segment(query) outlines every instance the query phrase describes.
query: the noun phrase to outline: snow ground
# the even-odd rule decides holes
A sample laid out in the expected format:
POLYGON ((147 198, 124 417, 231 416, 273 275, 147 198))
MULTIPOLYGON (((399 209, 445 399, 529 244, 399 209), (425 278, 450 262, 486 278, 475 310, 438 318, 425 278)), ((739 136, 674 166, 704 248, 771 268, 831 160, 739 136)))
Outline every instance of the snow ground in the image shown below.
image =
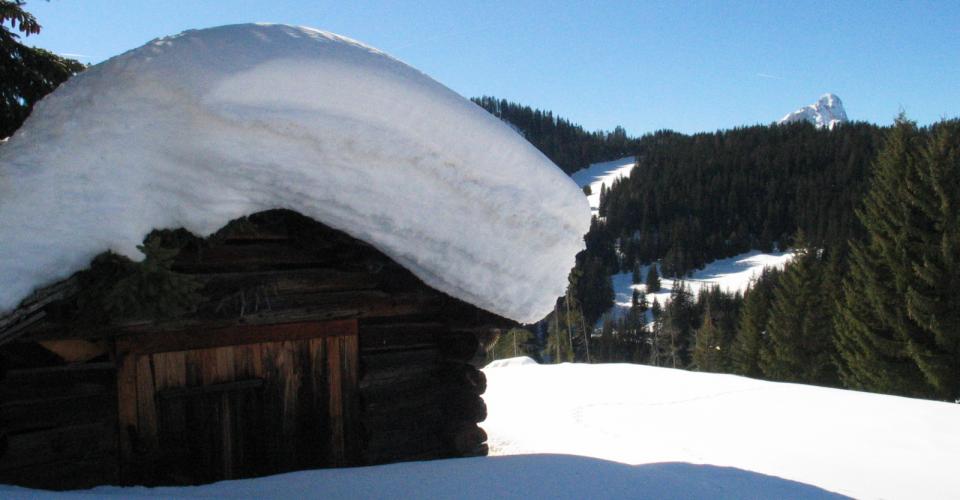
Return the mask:
MULTIPOLYGON (((714 261, 683 279, 688 290, 695 296, 701 289, 718 286, 727 293, 744 292, 766 267, 782 269, 795 255, 792 251, 765 253, 755 250, 731 258, 714 261)), ((618 318, 627 313, 631 305, 634 288, 644 294, 646 287, 643 283, 635 285, 632 282, 632 273, 622 273, 611 276, 615 295, 615 304, 606 317, 618 318)), ((646 294, 647 303, 652 305, 655 298, 662 306, 668 300, 677 280, 661 277, 661 288, 659 292, 646 294)), ((641 282, 645 281, 649 265, 641 269, 641 282)))
POLYGON ((622 177, 628 177, 636 162, 635 156, 630 156, 611 161, 592 164, 585 168, 573 173, 571 177, 578 186, 582 188, 588 184, 591 189, 591 195, 587 196, 592 214, 598 213, 601 185, 605 184, 609 189, 615 180, 622 177))
POLYGON ((0 496, 10 499, 103 498, 230 498, 287 499, 310 498, 343 499, 526 499, 644 498, 671 499, 710 498, 833 498, 837 496, 811 486, 732 468, 676 463, 669 463, 634 466, 587 457, 539 454, 526 456, 505 456, 397 464, 364 468, 306 471, 248 480, 229 481, 191 488, 100 488, 85 492, 56 493, 0 487, 0 496))
MULTIPOLYGON (((534 365, 508 361, 498 368, 487 368, 488 388, 485 398, 490 414, 483 426, 488 432, 493 456, 538 453, 578 455, 633 465, 678 462, 730 467, 799 482, 858 498, 915 499, 960 498, 960 426, 960 404, 954 404, 794 384, 766 382, 732 375, 712 374, 628 364, 588 365, 584 364, 534 365)), ((747 477, 734 497, 793 497, 793 494, 771 495, 747 477)), ((695 485, 691 485, 689 497, 700 497, 695 485)))

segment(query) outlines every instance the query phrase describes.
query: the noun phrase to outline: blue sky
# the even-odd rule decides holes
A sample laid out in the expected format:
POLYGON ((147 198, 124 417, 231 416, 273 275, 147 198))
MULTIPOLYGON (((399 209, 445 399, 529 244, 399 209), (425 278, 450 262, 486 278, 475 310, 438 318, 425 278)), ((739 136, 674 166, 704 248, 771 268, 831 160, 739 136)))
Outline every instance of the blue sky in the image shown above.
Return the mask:
POLYGON ((900 109, 922 124, 960 115, 960 2, 809 1, 573 2, 354 1, 346 2, 267 0, 140 1, 136 0, 29 0, 26 8, 37 16, 45 31, 25 41, 93 64, 156 38, 193 28, 258 21, 306 25, 339 33, 372 45, 420 69, 464 96, 493 95, 552 111, 590 129, 611 129, 619 123, 633 135, 665 128, 689 133, 771 122, 830 91, 842 98, 850 118, 888 125, 900 109))

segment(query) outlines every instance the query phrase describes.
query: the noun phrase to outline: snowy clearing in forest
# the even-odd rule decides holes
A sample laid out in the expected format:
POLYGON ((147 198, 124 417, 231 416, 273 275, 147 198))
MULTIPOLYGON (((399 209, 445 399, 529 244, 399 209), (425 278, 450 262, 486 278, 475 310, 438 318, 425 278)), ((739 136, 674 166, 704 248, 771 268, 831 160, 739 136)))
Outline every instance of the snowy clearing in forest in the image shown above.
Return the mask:
MULTIPOLYGON (((695 297, 700 290, 718 286, 726 293, 745 292, 766 267, 781 269, 795 256, 792 251, 765 253, 755 250, 740 255, 711 262, 703 268, 693 272, 682 280, 690 293, 695 297)), ((632 284, 632 273, 622 273, 611 276, 615 294, 614 305, 611 310, 600 322, 607 318, 619 318, 631 308, 633 289, 644 293, 646 289, 645 282, 649 266, 640 269, 641 284, 632 284)), ((661 277, 661 289, 657 293, 646 293, 646 300, 651 306, 655 298, 662 306, 669 299, 673 288, 680 280, 661 277)))
POLYGON ((587 197, 593 215, 598 212, 601 186, 605 184, 608 190, 616 179, 628 177, 636 162, 634 155, 610 161, 592 164, 585 168, 573 173, 571 177, 578 186, 583 187, 589 185, 592 193, 587 197))
MULTIPOLYGON (((762 381, 731 375, 702 373, 629 364, 588 365, 584 364, 537 365, 503 361, 499 368, 486 368, 489 417, 482 425, 488 433, 492 456, 540 453, 577 455, 635 465, 674 462, 730 467, 791 480, 859 498, 960 498, 960 475, 955 467, 960 463, 960 405, 820 387, 762 381)), ((746 477, 735 497, 778 497, 746 477)), ((703 492, 693 484, 684 484, 690 497, 729 496, 730 491, 703 492)), ((584 487, 583 495, 604 494, 600 482, 593 488, 584 487)), ((678 497, 686 491, 673 491, 678 497)))

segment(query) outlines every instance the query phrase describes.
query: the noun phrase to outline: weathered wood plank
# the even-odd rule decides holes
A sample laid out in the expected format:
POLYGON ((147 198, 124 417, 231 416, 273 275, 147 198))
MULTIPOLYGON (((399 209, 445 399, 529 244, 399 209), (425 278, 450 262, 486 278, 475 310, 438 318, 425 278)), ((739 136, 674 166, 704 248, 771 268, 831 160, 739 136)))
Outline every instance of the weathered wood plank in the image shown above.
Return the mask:
POLYGON ((343 380, 340 338, 332 337, 327 339, 327 365, 329 402, 328 406, 330 441, 330 451, 329 458, 331 466, 342 466, 344 461, 346 445, 345 441, 346 437, 344 426, 343 401, 343 380))
POLYGON ((130 349, 139 354, 178 351, 192 349, 203 349, 228 346, 291 340, 301 340, 318 337, 344 335, 356 330, 356 320, 342 320, 325 322, 301 322, 266 325, 243 325, 221 328, 194 328, 181 331, 159 334, 134 336, 130 341, 130 349))
POLYGON ((345 466, 355 463, 359 452, 358 439, 359 427, 356 422, 359 415, 359 392, 358 388, 359 370, 359 342, 358 335, 354 331, 354 335, 340 337, 342 358, 341 367, 343 380, 342 393, 342 408, 344 424, 344 449, 343 462, 345 466))
POLYGON ((118 339, 116 343, 117 381, 119 449, 119 455, 121 466, 121 479, 125 481, 133 479, 134 471, 127 465, 136 461, 135 451, 136 444, 139 439, 137 393, 137 355, 130 352, 130 345, 128 339, 118 339))
POLYGON ((57 386, 68 385, 72 383, 86 383, 103 384, 114 381, 116 366, 113 362, 102 362, 100 363, 85 363, 29 369, 14 369, 6 371, 6 376, 0 384, 0 390, 8 388, 18 387, 32 384, 37 385, 57 386))
POLYGON ((284 442, 283 415, 283 406, 284 382, 281 377, 281 371, 278 365, 280 353, 280 344, 276 342, 267 342, 257 345, 259 353, 261 376, 265 383, 263 394, 263 411, 265 422, 270 423, 262 429, 264 451, 264 473, 274 473, 282 471, 286 451, 284 442))
POLYGON ((255 378, 259 378, 255 375, 254 362, 254 351, 256 344, 247 344, 233 347, 234 361, 234 369, 235 379, 239 380, 255 378))
POLYGON ((371 324, 364 322, 359 325, 360 330, 359 337, 359 348, 363 353, 372 352, 437 347, 438 337, 444 330, 444 326, 440 323, 418 322, 412 323, 400 322, 385 324, 371 324))
POLYGON ((196 349, 183 351, 184 355, 185 371, 185 385, 190 387, 202 385, 204 380, 203 365, 204 363, 203 350, 196 349))
POLYGON ((284 470, 288 470, 295 466, 300 458, 297 453, 299 445, 299 437, 298 412, 300 389, 302 381, 299 364, 297 358, 298 343, 291 341, 278 342, 278 347, 276 360, 278 381, 281 386, 281 401, 280 428, 282 433, 281 440, 281 466, 284 470))
POLYGON ((113 391, 105 389, 97 394, 86 394, 50 399, 41 399, 14 401, 3 401, 0 405, 0 420, 3 432, 9 433, 105 421, 116 422, 116 396, 113 391))
POLYGON ((117 440, 112 422, 97 422, 93 423, 54 428, 30 432, 16 433, 7 435, 7 451, 0 462, 0 470, 8 470, 35 464, 49 464, 111 452, 117 440))
POLYGON ((438 367, 441 359, 439 350, 431 348, 398 351, 392 351, 364 353, 361 359, 360 378, 366 378, 374 373, 396 370, 401 370, 414 367, 438 367))
POLYGON ((409 414, 401 413, 391 413, 378 415, 370 414, 363 414, 360 420, 362 431, 361 435, 367 439, 374 434, 411 431, 418 432, 427 429, 440 429, 447 420, 440 406, 429 408, 423 408, 409 414))
POLYGON ((160 391, 171 388, 182 387, 186 385, 187 376, 186 371, 186 353, 182 351, 171 351, 173 352, 159 353, 152 355, 154 362, 156 391, 160 391))
POLYGON ((155 405, 155 397, 156 391, 151 356, 138 356, 136 371, 137 389, 138 445, 137 453, 144 456, 153 456, 158 453, 159 433, 159 427, 157 413, 155 405))

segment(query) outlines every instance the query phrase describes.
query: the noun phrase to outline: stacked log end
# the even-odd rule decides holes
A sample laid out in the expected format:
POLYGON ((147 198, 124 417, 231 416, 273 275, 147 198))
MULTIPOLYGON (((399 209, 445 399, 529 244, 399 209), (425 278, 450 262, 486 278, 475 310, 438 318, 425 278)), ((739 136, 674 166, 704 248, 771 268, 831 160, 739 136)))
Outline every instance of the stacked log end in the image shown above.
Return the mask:
POLYGON ((371 325, 361 329, 360 411, 362 423, 362 462, 366 464, 486 455, 486 433, 477 425, 486 419, 487 409, 481 396, 486 391, 486 377, 475 365, 485 346, 474 332, 451 332, 440 324, 397 325, 371 325))

